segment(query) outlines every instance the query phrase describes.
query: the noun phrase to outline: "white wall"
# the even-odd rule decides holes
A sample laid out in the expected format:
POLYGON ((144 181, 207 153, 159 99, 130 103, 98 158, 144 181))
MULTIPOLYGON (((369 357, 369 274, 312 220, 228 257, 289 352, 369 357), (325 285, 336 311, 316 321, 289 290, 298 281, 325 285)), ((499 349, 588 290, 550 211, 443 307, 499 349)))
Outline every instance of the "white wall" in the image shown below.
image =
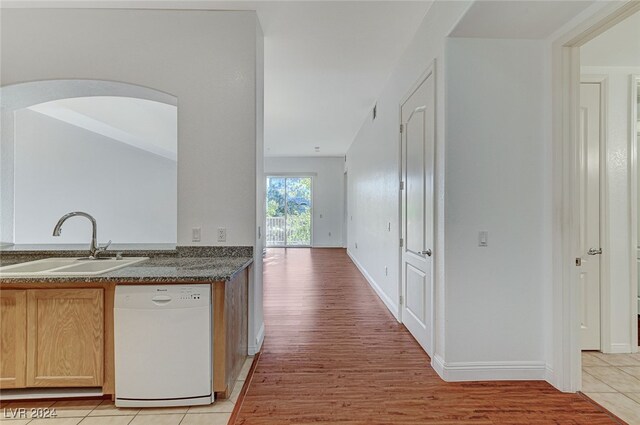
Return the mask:
POLYGON ((14 143, 5 143, 5 141, 13 140, 14 131, 13 126, 13 111, 9 111, 0 106, 0 244, 5 243, 12 244, 14 237, 14 179, 14 143))
POLYGON ((98 223, 98 236, 101 243, 111 239, 117 243, 176 243, 176 200, 177 172, 176 162, 84 129, 27 109, 16 111, 14 120, 15 132, 15 244, 63 243, 88 243, 90 235, 90 223, 83 219, 74 219, 65 223, 61 237, 52 237, 53 226, 62 215, 70 211, 87 211, 95 217, 98 223))
POLYGON ((634 67, 640 66, 640 13, 636 13, 617 24, 603 33, 592 39, 580 48, 580 60, 582 66, 634 67))
POLYGON ((313 247, 342 247, 343 240, 342 235, 343 220, 344 186, 344 157, 265 157, 265 174, 277 175, 281 173, 288 175, 294 174, 307 175, 312 174, 313 194, 312 205, 313 211, 312 228, 313 247))
POLYGON ((435 349, 431 364, 447 380, 490 379, 545 379, 551 356, 550 318, 545 316, 551 291, 551 237, 550 85, 550 48, 544 41, 522 40, 445 39, 469 4, 453 2, 436 2, 428 13, 416 36, 377 102, 379 118, 373 122, 367 118, 347 153, 347 164, 349 175, 349 252, 394 314, 398 310, 399 271, 398 226, 399 204, 399 104, 408 89, 436 59, 436 244, 434 251, 436 310, 435 349), (477 239, 480 230, 489 231, 489 248, 478 248, 477 239), (384 275, 384 266, 389 266, 389 276, 384 275))
POLYGON ((547 118, 549 50, 543 40, 454 39, 447 42, 446 83, 445 267, 446 285, 446 362, 450 368, 476 363, 480 366, 494 366, 493 379, 502 374, 508 378, 520 374, 525 377, 543 379, 545 371, 544 293, 551 280, 550 232, 551 218, 549 209, 551 164, 546 157, 549 147, 547 118), (489 247, 478 248, 478 233, 481 229, 489 232, 489 247))
POLYGON ((434 265, 436 300, 435 356, 444 356, 445 343, 444 336, 445 291, 444 268, 444 206, 442 202, 444 191, 444 160, 445 144, 444 111, 444 49, 445 39, 469 6, 471 2, 434 2, 377 101, 378 118, 372 122, 370 116, 363 117, 364 123, 347 152, 348 186, 348 252, 395 316, 398 312, 399 285, 399 103, 410 88, 435 60, 436 95, 437 99, 436 110, 436 245, 434 249, 434 265), (388 276, 383 270, 388 266, 388 276))
POLYGON ((256 14, 252 12, 84 9, 4 9, 1 16, 2 86, 34 80, 81 78, 127 82, 170 93, 178 98, 178 244, 191 244, 191 227, 202 227, 202 245, 255 245, 256 123, 256 14), (217 243, 215 230, 219 227, 227 227, 227 243, 217 243))
POLYGON ((631 107, 631 75, 640 73, 640 67, 611 67, 581 66, 581 75, 606 75, 606 84, 608 88, 606 126, 606 165, 607 193, 609 206, 607 212, 609 259, 608 275, 602 277, 610 284, 610 329, 610 345, 601 347, 604 352, 630 352, 632 346, 630 322, 631 309, 629 284, 631 280, 630 223, 629 186, 629 147, 631 107))

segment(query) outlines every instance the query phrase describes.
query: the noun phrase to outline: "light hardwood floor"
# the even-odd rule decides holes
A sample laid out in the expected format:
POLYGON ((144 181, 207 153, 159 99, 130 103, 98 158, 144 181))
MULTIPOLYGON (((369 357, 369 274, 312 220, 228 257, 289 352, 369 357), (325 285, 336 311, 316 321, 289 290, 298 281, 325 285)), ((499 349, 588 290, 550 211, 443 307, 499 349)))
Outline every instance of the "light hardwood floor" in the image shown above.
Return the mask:
POLYGON ((500 382, 444 383, 430 367, 430 360, 402 325, 398 324, 379 299, 342 249, 269 249, 265 261, 264 299, 266 336, 261 355, 235 424, 250 425, 308 424, 314 423, 355 425, 376 424, 611 424, 618 423, 582 395, 561 393, 545 382, 500 382))

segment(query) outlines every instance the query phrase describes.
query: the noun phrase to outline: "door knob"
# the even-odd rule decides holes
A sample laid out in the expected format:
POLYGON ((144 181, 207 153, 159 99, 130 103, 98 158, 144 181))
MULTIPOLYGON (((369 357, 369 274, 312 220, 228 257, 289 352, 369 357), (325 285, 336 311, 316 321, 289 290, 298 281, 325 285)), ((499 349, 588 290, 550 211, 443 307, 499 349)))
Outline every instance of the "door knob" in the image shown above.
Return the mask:
POLYGON ((433 256, 432 255, 432 253, 431 249, 427 249, 427 250, 419 252, 420 254, 425 255, 429 257, 433 256))
POLYGON ((598 255, 602 254, 602 248, 592 248, 590 249, 589 249, 587 254, 590 255, 598 255))

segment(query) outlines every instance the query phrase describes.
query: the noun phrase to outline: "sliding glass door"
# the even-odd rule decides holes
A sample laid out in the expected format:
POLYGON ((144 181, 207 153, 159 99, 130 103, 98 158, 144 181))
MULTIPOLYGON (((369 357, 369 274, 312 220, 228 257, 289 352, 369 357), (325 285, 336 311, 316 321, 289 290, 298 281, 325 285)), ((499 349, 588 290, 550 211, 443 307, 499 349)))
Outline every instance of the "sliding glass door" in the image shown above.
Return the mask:
POLYGON ((291 177, 269 176, 267 180, 266 233, 266 243, 267 247, 311 246, 311 231, 312 213, 311 209, 312 191, 312 184, 311 177, 291 177))

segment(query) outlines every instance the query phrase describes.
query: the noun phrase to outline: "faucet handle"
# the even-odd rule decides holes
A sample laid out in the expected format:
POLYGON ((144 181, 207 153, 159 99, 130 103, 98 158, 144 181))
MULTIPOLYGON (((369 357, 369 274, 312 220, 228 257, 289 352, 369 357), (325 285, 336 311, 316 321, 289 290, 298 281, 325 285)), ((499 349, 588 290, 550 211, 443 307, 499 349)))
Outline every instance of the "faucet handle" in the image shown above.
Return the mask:
POLYGON ((106 251, 111 244, 112 242, 110 239, 106 244, 97 248, 97 253, 103 252, 106 251))

